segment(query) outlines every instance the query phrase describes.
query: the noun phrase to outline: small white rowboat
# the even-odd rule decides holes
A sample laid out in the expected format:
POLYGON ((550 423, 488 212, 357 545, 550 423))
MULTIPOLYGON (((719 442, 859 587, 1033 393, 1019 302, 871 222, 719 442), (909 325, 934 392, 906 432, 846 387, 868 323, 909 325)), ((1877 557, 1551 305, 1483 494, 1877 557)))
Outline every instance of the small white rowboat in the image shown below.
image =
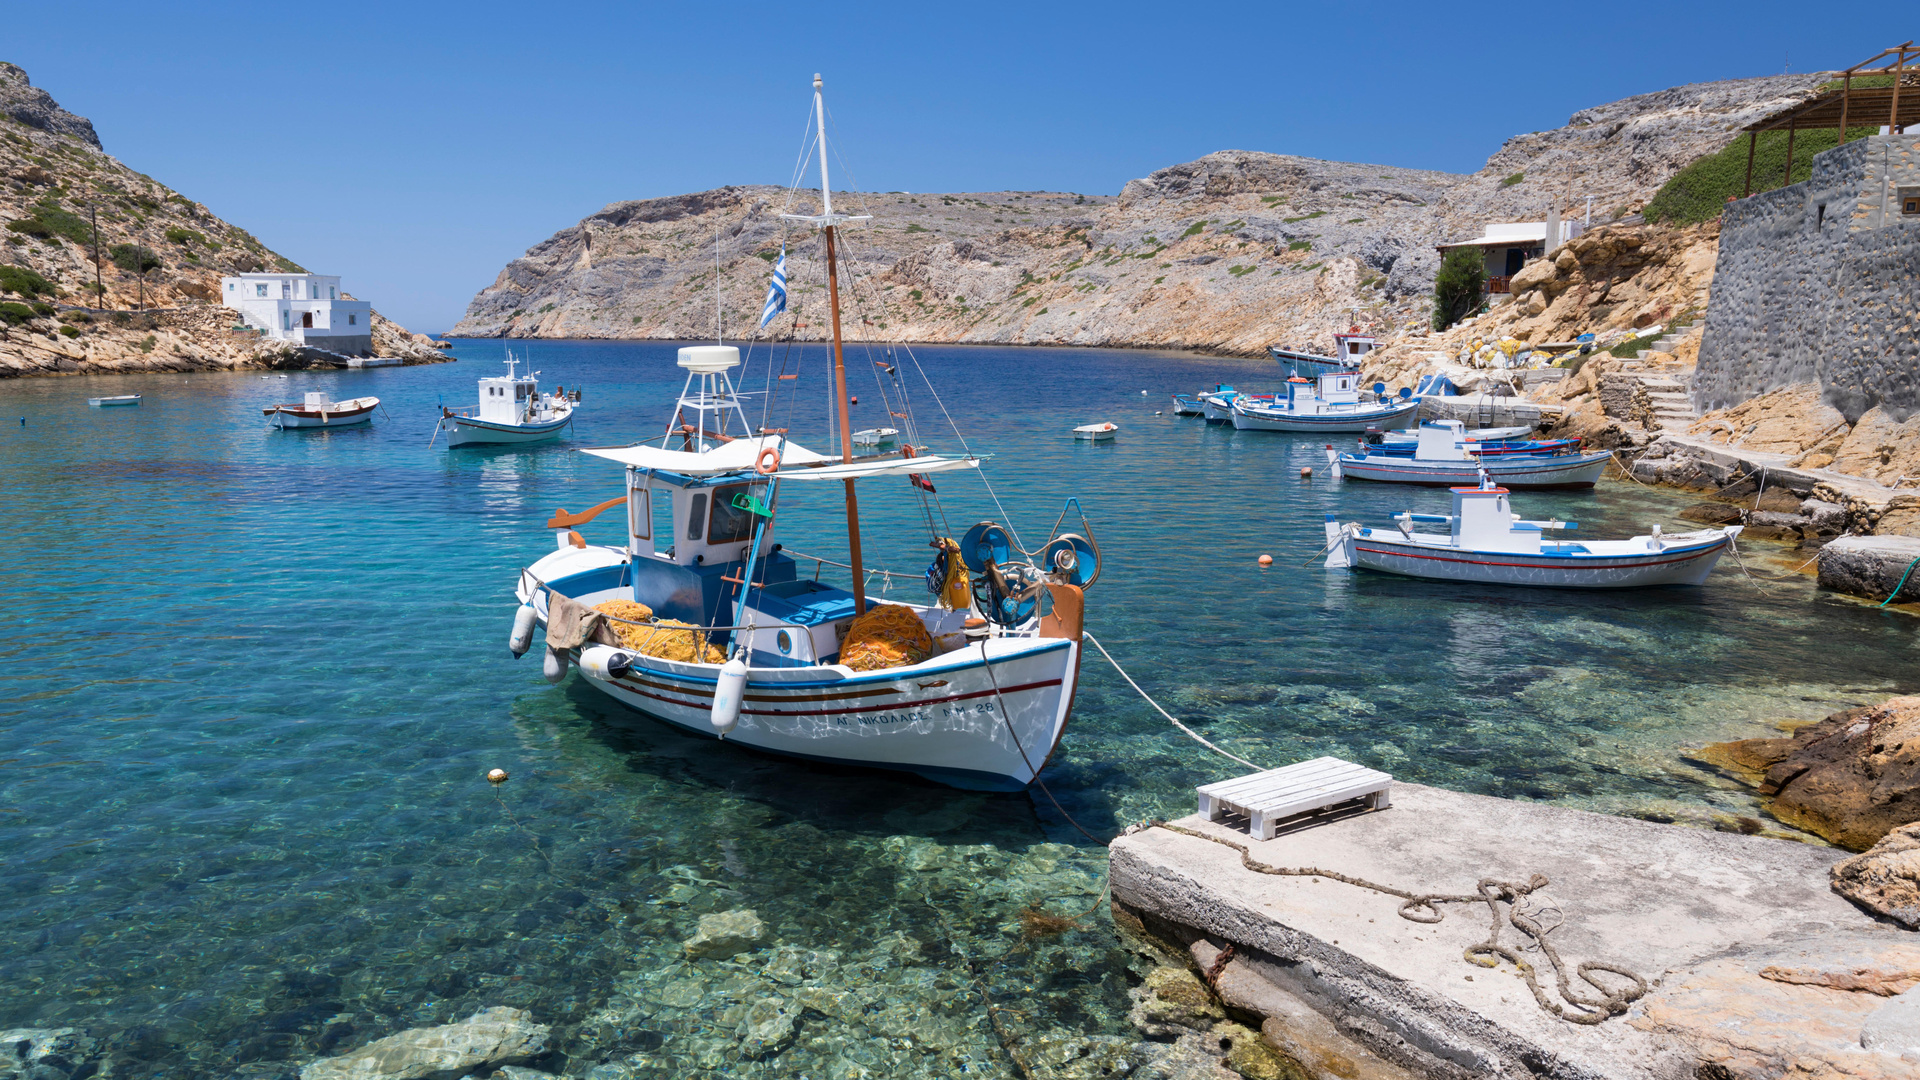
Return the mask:
POLYGON ((893 445, 899 433, 896 429, 887 427, 867 429, 854 432, 851 437, 854 445, 880 447, 893 445))
POLYGON ((1116 425, 1110 422, 1085 425, 1074 428, 1073 432, 1076 439, 1090 441, 1109 441, 1113 439, 1118 429, 1116 425))
POLYGON ((323 392, 308 392, 302 404, 284 404, 263 408, 263 415, 270 417, 270 424, 278 429, 345 426, 370 422, 373 410, 381 404, 377 397, 363 397, 342 401, 333 401, 323 392))
POLYGON ((141 395, 127 395, 89 398, 89 405, 93 407, 138 406, 141 402, 141 395))

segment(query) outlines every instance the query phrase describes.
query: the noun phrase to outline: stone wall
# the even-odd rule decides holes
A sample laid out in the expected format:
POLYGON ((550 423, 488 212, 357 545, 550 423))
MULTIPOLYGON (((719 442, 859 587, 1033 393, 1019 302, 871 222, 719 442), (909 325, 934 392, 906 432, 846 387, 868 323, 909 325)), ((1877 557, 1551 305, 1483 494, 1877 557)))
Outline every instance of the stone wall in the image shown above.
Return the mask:
POLYGON ((1708 316, 1693 388, 1698 409, 1724 409, 1795 382, 1818 382, 1826 400, 1852 422, 1877 405, 1901 420, 1920 409, 1920 218, 1900 213, 1899 190, 1920 185, 1920 133, 1859 139, 1815 156, 1810 180, 1730 203, 1724 212, 1708 316))

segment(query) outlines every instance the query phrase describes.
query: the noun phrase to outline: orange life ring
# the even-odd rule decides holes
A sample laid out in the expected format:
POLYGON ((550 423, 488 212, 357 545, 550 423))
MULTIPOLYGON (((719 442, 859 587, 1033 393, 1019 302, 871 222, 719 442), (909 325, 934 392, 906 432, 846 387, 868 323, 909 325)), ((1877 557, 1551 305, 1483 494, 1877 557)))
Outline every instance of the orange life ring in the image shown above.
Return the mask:
POLYGON ((766 476, 777 472, 780 464, 780 454, 776 448, 768 446, 761 451, 756 460, 755 471, 766 476), (771 457, 771 464, 768 463, 771 457))
POLYGON ((910 459, 918 456, 915 447, 909 443, 902 446, 902 457, 910 459))

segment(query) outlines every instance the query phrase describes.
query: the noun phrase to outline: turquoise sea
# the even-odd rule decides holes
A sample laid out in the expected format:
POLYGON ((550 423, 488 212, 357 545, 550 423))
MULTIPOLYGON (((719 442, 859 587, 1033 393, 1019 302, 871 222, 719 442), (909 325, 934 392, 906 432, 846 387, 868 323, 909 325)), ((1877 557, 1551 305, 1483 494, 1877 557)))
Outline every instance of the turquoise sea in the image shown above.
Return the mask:
MULTIPOLYGON (((428 448, 438 404, 472 405, 476 378, 501 371, 502 342, 461 342, 456 364, 262 379, 255 373, 37 379, 0 384, 1 553, 18 622, 0 674, 0 1029, 72 1029, 52 1070, 65 1077, 278 1077, 393 1032, 510 1004, 554 1027, 543 1069, 568 1076, 1015 1076, 1009 1055, 1123 1045, 1131 974, 1103 913, 1058 936, 1025 934, 1020 911, 1085 912, 1099 900, 1104 859, 1041 794, 965 794, 902 777, 779 761, 665 728, 507 654, 514 571, 552 546, 545 518, 618 495, 621 470, 567 446, 631 441, 661 431, 680 381, 671 344, 535 342, 525 347, 544 380, 586 390, 572 443, 516 451, 428 448), (382 397, 386 412, 367 428, 275 433, 258 410, 310 390, 382 397), (728 961, 685 962, 681 947, 702 913, 755 909, 773 935, 766 947, 728 961), (766 1000, 787 1011, 794 1030, 772 1047, 742 1045, 741 1022, 766 1000), (140 408, 88 409, 88 395, 144 393, 140 408)), ((1266 765, 1333 753, 1417 782, 1711 827, 1715 815, 1754 813, 1748 795, 1680 758, 1688 744, 1773 733, 1774 725, 1920 688, 1914 621, 1815 591, 1788 553, 1748 544, 1749 577, 1729 558, 1702 589, 1595 595, 1464 587, 1326 572, 1318 565, 1324 512, 1368 520, 1445 505, 1444 493, 1329 481, 1319 444, 1163 415, 1169 391, 1278 384, 1272 363, 1129 351, 926 347, 915 351, 941 397, 912 381, 914 411, 937 449, 958 449, 941 409, 959 422, 1021 538, 1037 544, 1071 495, 1087 510, 1106 564, 1089 597, 1089 627, 1148 690, 1215 741, 1266 765), (1104 419, 1121 425, 1112 445, 1075 444, 1070 427, 1104 419)), ((1072 726, 1042 779, 1070 814, 1095 835, 1191 808, 1193 785, 1239 772, 1168 726, 1091 655, 1072 726)), ((1594 493, 1517 496, 1521 511, 1577 519, 1584 536, 1676 528, 1686 496, 1608 480, 1594 493)), ((911 574, 895 587, 917 595, 927 532, 904 480, 863 487, 868 562, 911 574)), ((824 349, 773 355, 801 374, 771 415, 824 450, 824 349)), ((835 492, 783 491, 783 542, 841 560, 835 492)), ((977 479, 941 477, 940 494, 953 533, 1002 513, 977 479)), ((906 354, 849 349, 858 427, 887 422, 871 375, 906 354)), ((764 345, 742 379, 760 389, 764 345)), ((611 514, 588 538, 615 540, 611 514)))

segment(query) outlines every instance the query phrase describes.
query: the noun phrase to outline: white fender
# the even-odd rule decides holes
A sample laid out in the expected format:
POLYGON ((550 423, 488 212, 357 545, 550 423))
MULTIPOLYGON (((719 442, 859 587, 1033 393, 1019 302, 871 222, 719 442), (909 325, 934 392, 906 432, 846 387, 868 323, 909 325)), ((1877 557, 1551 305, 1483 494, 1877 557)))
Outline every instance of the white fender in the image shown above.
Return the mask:
POLYGON ((578 661, 582 674, 600 681, 610 681, 617 678, 628 670, 634 660, 631 653, 605 645, 593 645, 581 650, 578 661))
POLYGON ((1339 453, 1332 444, 1327 444, 1325 452, 1331 469, 1332 478, 1336 480, 1343 480, 1343 474, 1340 464, 1339 453))
POLYGON ((1325 530, 1328 544, 1324 567, 1330 569, 1347 568, 1350 564, 1349 554, 1347 550, 1348 529, 1337 522, 1333 513, 1327 513, 1325 523, 1325 530))
POLYGON ((519 658, 529 650, 537 620, 537 610, 529 603, 523 603, 515 613, 509 643, 510 651, 514 657, 519 658))
POLYGON ((743 700, 748 668, 743 658, 738 653, 723 665, 718 675, 711 712, 711 724, 722 737, 736 726, 743 700))
POLYGON ((557 685, 565 678, 570 661, 565 651, 550 646, 546 648, 543 663, 543 675, 549 683, 557 685))

